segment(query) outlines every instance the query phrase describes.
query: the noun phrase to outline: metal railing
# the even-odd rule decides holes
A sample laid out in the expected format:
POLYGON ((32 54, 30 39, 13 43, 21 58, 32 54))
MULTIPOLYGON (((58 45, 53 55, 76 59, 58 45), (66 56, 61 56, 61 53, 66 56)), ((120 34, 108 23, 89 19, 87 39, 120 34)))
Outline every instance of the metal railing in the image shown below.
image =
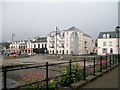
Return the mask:
MULTIPOLYGON (((107 69, 112 67, 113 66, 117 65, 118 64, 118 60, 116 56, 117 55, 111 55, 107 56, 100 56, 100 57, 97 61, 96 58, 95 57, 90 61, 92 61, 92 65, 90 66, 86 66, 86 62, 87 60, 85 57, 84 60, 80 60, 75 61, 69 60, 69 62, 55 63, 51 64, 50 65, 47 61, 45 65, 33 66, 17 68, 11 68, 11 69, 4 67, 2 67, 3 81, 3 86, 2 90, 12 90, 21 88, 32 85, 37 83, 44 82, 45 82, 45 90, 48 90, 49 88, 49 80, 52 79, 58 78, 64 76, 68 75, 69 77, 69 79, 70 85, 67 86, 71 86, 72 81, 71 83, 71 81, 73 72, 72 71, 72 64, 76 63, 80 63, 82 61, 83 63, 83 69, 82 67, 83 71, 83 80, 86 80, 86 71, 90 71, 88 72, 92 74, 91 75, 96 76, 96 72, 102 72, 103 68, 104 69, 108 70, 107 69), (35 82, 30 83, 28 84, 15 87, 11 88, 7 87, 7 73, 9 72, 23 70, 28 69, 39 68, 41 67, 45 67, 45 73, 46 71, 45 76, 46 76, 45 79, 35 82), (49 77, 49 72, 50 72, 49 68, 50 66, 63 65, 61 64, 65 65, 69 65, 69 73, 62 75, 61 74, 54 77, 49 77), (103 60, 105 61, 107 62, 103 62, 103 60), (98 62, 97 64, 96 61, 98 62), (98 71, 96 70, 99 69, 98 71)), ((89 75, 91 74, 87 74, 89 75)))

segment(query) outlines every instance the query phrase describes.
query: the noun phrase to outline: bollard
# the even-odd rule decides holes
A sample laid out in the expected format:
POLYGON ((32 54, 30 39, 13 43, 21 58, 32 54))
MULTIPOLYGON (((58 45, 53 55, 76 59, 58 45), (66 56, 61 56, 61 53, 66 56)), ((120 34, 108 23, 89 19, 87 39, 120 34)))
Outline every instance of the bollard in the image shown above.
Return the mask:
POLYGON ((49 80, 48 75, 48 62, 46 62, 46 90, 48 90, 48 86, 49 88, 48 84, 49 80))
POLYGON ((86 74, 85 71, 86 73, 85 62, 86 59, 84 57, 84 80, 86 80, 86 74))
POLYGON ((94 59, 94 69, 93 74, 95 77, 95 56, 94 59))

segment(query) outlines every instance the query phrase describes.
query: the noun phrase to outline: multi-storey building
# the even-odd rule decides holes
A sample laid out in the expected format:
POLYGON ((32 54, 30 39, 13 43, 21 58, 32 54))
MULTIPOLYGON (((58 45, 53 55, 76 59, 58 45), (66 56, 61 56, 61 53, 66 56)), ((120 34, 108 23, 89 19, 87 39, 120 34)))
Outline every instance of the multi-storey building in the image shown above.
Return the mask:
POLYGON ((38 38, 40 37, 36 37, 32 40, 28 40, 16 41, 12 42, 12 44, 10 44, 10 47, 9 52, 16 52, 29 53, 34 53, 32 52, 39 53, 44 53, 47 49, 47 37, 42 37, 38 38))
MULTIPOLYGON (((98 55, 105 55, 106 53, 111 54, 112 53, 112 54, 118 54, 118 38, 117 38, 117 33, 115 31, 110 31, 110 32, 101 32, 99 34, 97 42, 98 41, 98 52, 97 53, 98 55)), ((120 40, 120 39, 119 40, 120 40)), ((119 41, 120 42, 120 41, 119 41)), ((120 48, 119 49, 120 49, 120 48)), ((120 51, 120 50, 119 51, 120 51)))
POLYGON ((15 41, 11 43, 13 44, 10 44, 10 48, 9 51, 12 52, 19 52, 20 51, 24 53, 28 53, 32 52, 32 44, 30 40, 22 40, 20 41, 15 41))
POLYGON ((47 46, 49 54, 71 54, 78 55, 85 54, 89 54, 94 51, 94 43, 92 37, 84 33, 77 28, 73 26, 73 27, 70 28, 66 30, 57 31, 57 32, 55 31, 51 32, 47 37, 47 44, 48 44, 47 46))
POLYGON ((47 53, 47 37, 40 37, 42 38, 36 37, 38 38, 34 38, 32 42, 33 46, 32 49, 33 47, 33 52, 38 53, 47 53))

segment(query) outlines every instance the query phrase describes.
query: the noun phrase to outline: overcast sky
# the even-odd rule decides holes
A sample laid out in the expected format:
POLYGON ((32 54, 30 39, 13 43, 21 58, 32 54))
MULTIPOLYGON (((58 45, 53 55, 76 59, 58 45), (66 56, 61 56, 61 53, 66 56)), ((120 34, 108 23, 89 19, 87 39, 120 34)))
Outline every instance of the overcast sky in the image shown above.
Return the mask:
MULTIPOLYGON (((118 25, 118 2, 2 2, 2 37, 3 41, 11 41, 11 34, 14 33, 15 33, 14 41, 15 40, 20 40, 32 38, 36 36, 46 36, 52 31, 54 31, 57 25, 60 30, 64 30, 69 28, 73 26, 77 27, 77 28, 93 37, 94 39, 98 37, 99 32, 104 31, 110 31, 114 30, 115 26, 118 25)), ((1 14, 0 16, 1 18, 1 14)), ((1 30, 0 32, 1 34, 1 30)))

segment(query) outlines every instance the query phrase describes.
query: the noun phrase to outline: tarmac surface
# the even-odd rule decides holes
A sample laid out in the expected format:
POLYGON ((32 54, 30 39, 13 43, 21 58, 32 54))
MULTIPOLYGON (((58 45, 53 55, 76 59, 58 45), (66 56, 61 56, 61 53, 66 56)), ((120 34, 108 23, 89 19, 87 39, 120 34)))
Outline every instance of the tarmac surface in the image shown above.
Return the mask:
MULTIPOLYGON (((119 66, 116 67, 112 70, 104 74, 93 81, 89 83, 82 87, 83 88, 118 88, 118 83, 119 85, 118 80, 119 80, 118 77, 118 70, 119 66)), ((80 90, 80 89, 79 88, 79 90, 80 90)))

